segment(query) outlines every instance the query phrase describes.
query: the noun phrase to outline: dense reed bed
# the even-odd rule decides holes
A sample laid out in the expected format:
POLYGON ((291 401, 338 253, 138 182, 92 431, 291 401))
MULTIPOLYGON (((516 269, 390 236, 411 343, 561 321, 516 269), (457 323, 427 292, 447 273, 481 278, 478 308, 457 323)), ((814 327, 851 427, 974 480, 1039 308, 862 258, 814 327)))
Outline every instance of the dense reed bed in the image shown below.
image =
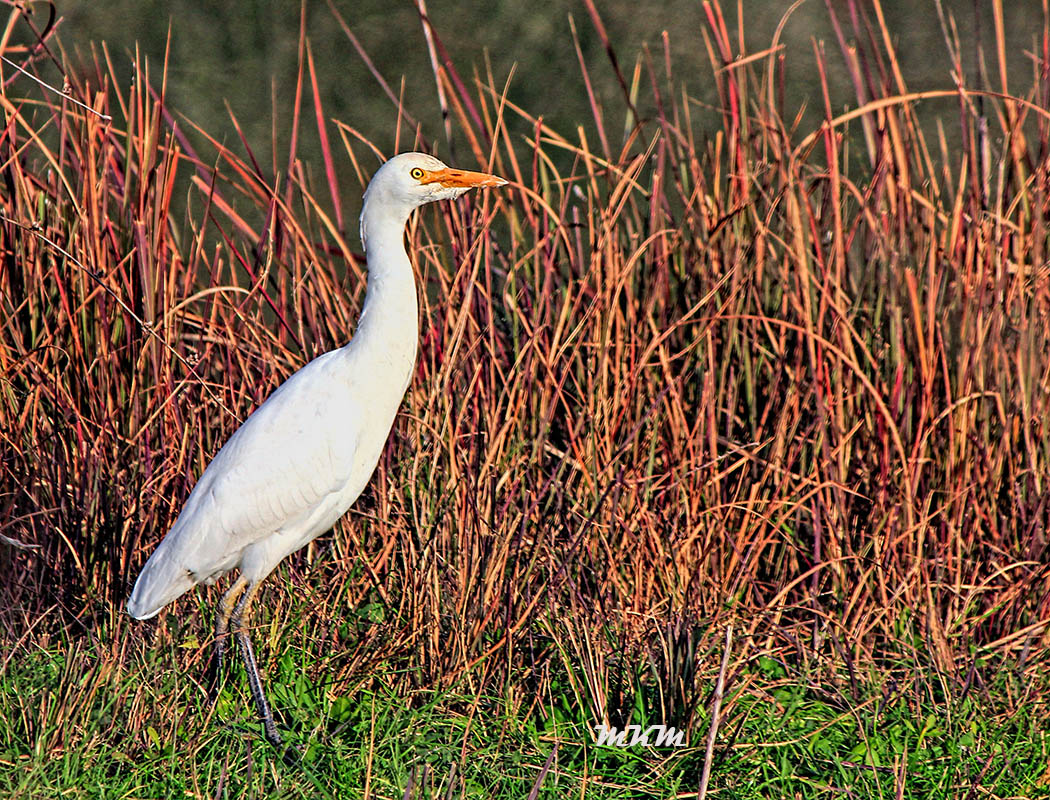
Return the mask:
MULTIPOLYGON (((334 697, 454 689, 468 698, 499 696, 521 714, 582 724, 645 718, 681 726, 702 746, 716 675, 727 681, 723 726, 745 716, 744 700, 790 682, 847 707, 874 692, 916 707, 980 693, 990 716, 1045 698, 1050 586, 1047 534, 1050 464, 1050 274, 1047 231, 1050 159, 1050 27, 1039 20, 1031 75, 1005 75, 1001 34, 987 53, 993 85, 971 81, 949 33, 943 90, 906 86, 877 5, 829 4, 840 37, 803 64, 786 64, 778 40, 745 50, 713 1, 702 41, 720 102, 710 109, 679 90, 670 50, 583 68, 581 80, 610 69, 623 91, 617 108, 595 101, 578 131, 557 131, 509 101, 497 76, 461 73, 437 56, 452 134, 400 142, 509 177, 515 185, 423 212, 409 234, 421 288, 422 341, 417 374, 371 488, 335 531, 288 561, 266 588, 260 648, 271 674, 296 675, 334 697), (811 71, 825 101, 823 125, 807 130, 780 98, 787 68, 811 71), (846 112, 833 108, 826 75, 848 71, 855 93, 846 112), (718 131, 704 136, 696 118, 716 115, 718 131)), ((60 647, 75 677, 14 725, 47 753, 126 733, 129 749, 150 747, 150 731, 202 730, 196 681, 203 681, 213 590, 181 601, 157 624, 134 624, 121 611, 130 583, 215 450, 257 404, 299 365, 351 338, 365 283, 353 210, 380 154, 345 121, 326 117, 305 40, 290 153, 252 153, 244 142, 195 129, 164 104, 164 66, 139 60, 132 86, 121 88, 104 47, 73 70, 51 36, 31 51, 8 55, 30 72, 60 71, 66 90, 50 91, 4 62, 0 146, 0 591, 6 658, 60 647), (295 141, 320 135, 325 163, 301 164, 295 141), (101 691, 118 695, 93 727, 81 719, 101 691), (358 181, 337 181, 337 162, 350 160, 358 181)), ((278 712, 309 735, 309 714, 276 687, 278 712)))

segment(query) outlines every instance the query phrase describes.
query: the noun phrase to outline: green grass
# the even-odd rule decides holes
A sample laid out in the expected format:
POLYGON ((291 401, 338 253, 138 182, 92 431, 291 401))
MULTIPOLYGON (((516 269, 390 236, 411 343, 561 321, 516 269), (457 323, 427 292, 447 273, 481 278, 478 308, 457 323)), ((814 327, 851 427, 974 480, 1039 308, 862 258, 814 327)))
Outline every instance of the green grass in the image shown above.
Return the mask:
MULTIPOLYGON (((213 710, 194 674, 178 675, 165 647, 114 663, 111 648, 80 641, 29 651, 7 665, 0 683, 0 795, 29 798, 266 797, 301 798, 362 796, 430 798, 456 797, 523 798, 539 783, 538 797, 659 798, 695 796, 703 770, 709 713, 697 717, 682 748, 596 747, 591 719, 582 717, 556 695, 528 704, 510 698, 423 690, 406 694, 390 685, 349 692, 326 681, 325 654, 289 648, 268 666, 272 697, 293 752, 283 758, 263 740, 239 667, 231 673, 213 710), (139 703, 159 709, 144 726, 131 720, 139 703)), ((771 659, 761 659, 735 678, 713 763, 708 796, 739 798, 909 798, 1050 797, 1050 739, 1045 706, 1035 702, 1007 708, 995 701, 1018 692, 1016 674, 1002 669, 998 685, 976 687, 963 700, 938 698, 935 686, 862 682, 855 690, 810 684, 771 659)), ((186 625, 180 648, 198 649, 196 638, 186 625)), ((928 672, 901 663, 897 674, 928 672)), ((625 722, 653 723, 642 713, 625 722)))

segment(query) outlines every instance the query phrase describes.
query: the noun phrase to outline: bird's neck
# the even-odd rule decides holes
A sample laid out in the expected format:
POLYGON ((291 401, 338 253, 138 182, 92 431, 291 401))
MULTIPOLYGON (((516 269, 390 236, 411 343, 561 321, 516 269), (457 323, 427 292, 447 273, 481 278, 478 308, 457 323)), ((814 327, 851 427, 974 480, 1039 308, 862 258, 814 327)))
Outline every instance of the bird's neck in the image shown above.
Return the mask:
POLYGON ((404 247, 404 232, 406 220, 392 217, 370 219, 366 213, 362 218, 362 236, 365 245, 368 271, 368 280, 364 305, 357 330, 351 344, 355 350, 372 353, 377 361, 376 366, 386 372, 402 372, 407 384, 415 361, 418 339, 418 317, 416 289, 411 264, 404 247))

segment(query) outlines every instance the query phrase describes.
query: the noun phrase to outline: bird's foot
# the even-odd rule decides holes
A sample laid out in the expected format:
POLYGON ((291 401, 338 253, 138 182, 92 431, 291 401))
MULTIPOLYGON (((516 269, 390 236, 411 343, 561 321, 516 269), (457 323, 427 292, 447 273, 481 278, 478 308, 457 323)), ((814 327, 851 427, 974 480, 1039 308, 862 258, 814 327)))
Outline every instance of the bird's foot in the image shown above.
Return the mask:
POLYGON ((296 767, 301 766, 305 752, 305 747, 300 746, 286 745, 281 753, 282 762, 287 766, 292 767, 296 767))
POLYGON ((281 735, 277 729, 272 716, 268 716, 263 719, 265 738, 276 748, 281 749, 283 742, 281 735))

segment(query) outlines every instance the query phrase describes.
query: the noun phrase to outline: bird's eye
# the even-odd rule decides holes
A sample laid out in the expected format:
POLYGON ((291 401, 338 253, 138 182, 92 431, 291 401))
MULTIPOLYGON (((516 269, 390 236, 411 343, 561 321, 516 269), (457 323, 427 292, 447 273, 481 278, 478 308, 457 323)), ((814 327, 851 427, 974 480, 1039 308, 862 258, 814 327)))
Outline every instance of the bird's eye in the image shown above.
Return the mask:
POLYGON ((413 179, 420 180, 424 177, 424 169, 417 167, 410 170, 410 175, 413 179))

